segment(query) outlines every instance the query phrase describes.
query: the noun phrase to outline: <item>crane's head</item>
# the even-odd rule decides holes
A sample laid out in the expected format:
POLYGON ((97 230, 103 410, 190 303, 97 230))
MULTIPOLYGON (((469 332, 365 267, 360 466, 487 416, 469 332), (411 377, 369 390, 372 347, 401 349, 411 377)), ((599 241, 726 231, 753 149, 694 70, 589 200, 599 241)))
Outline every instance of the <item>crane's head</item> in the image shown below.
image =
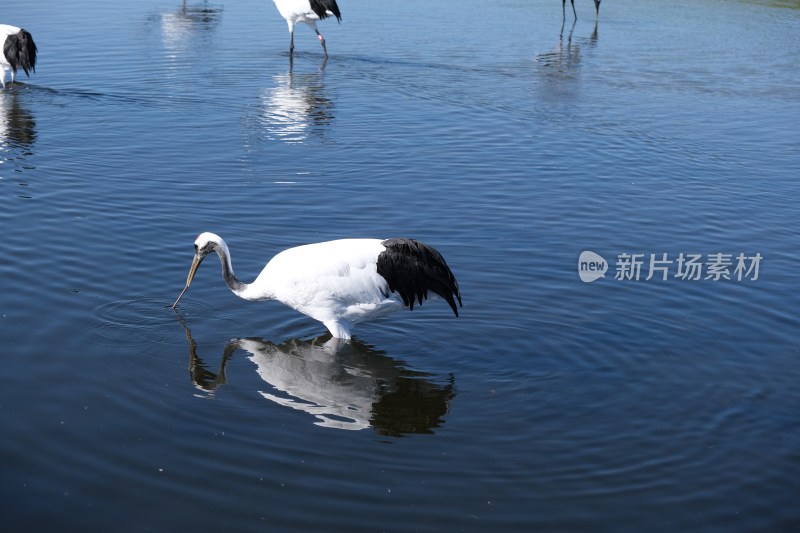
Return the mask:
POLYGON ((188 289, 195 275, 200 264, 209 253, 216 252, 225 261, 229 261, 229 256, 227 247, 222 238, 215 234, 209 232, 205 232, 197 236, 194 243, 195 251, 194 257, 187 277, 186 285, 175 302, 172 306, 173 310, 188 289))

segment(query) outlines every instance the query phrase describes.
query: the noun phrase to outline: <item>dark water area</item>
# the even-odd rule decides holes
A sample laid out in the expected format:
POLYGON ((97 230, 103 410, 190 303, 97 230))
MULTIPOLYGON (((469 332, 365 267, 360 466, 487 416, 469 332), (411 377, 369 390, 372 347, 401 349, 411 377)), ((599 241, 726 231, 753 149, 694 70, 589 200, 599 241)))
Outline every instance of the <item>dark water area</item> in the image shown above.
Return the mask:
POLYGON ((40 50, 36 74, 0 92, 0 347, 1 503, 5 529, 267 531, 797 531, 800 460, 800 296, 796 288, 800 208, 800 7, 797 2, 706 2, 604 1, 595 27, 592 1, 576 1, 579 19, 562 21, 559 1, 465 1, 458 5, 411 0, 400 5, 341 0, 342 22, 320 22, 330 55, 326 62, 313 31, 298 26, 290 63, 286 25, 271 2, 144 1, 112 6, 99 2, 29 2, 5 11, 1 22, 30 30, 40 50), (323 326, 276 302, 253 303, 238 299, 224 286, 217 264, 204 263, 176 313, 170 307, 185 283, 196 235, 207 230, 226 238, 238 276, 250 282, 274 253, 289 247, 337 238, 412 236, 442 251, 459 281, 465 305, 456 319, 442 301, 357 327, 352 343, 334 342, 323 326))

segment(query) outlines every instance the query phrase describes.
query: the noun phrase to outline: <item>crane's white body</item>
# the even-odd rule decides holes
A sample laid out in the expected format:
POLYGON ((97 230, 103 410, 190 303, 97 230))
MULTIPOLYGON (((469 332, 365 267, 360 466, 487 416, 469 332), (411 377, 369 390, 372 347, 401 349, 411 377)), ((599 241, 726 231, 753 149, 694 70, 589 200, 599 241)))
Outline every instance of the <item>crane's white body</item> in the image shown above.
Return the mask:
POLYGON ((186 285, 173 306, 174 309, 190 285, 201 262, 211 253, 216 253, 221 261, 223 278, 235 295, 247 300, 277 300, 298 311, 323 323, 336 339, 350 339, 352 326, 360 322, 385 316, 406 307, 413 309, 415 303, 421 305, 431 292, 445 298, 457 317, 456 298, 461 305, 461 297, 457 281, 439 252, 424 243, 409 238, 375 239, 341 239, 291 248, 279 253, 269 261, 255 280, 249 284, 241 282, 234 274, 228 247, 224 240, 216 234, 206 232, 199 235, 195 241, 195 256, 188 275, 186 285))
POLYGON ((324 53, 327 59, 327 51, 325 39, 316 27, 316 22, 330 16, 335 16, 338 20, 342 19, 337 6, 335 0, 314 0, 314 7, 311 0, 273 0, 281 16, 286 20, 290 36, 290 54, 293 54, 294 44, 293 36, 295 27, 297 23, 304 23, 314 30, 323 48, 324 53))
POLYGON ((309 0, 273 0, 280 14, 287 22, 290 32, 293 31, 294 26, 299 22, 307 24, 315 29, 315 23, 321 19, 311 8, 309 0))
POLYGON ((19 32, 21 28, 9 25, 0 24, 0 37, 6 38, 6 36, 15 34, 19 32))
POLYGON ((403 309, 403 301, 389 291, 388 282, 377 273, 376 258, 386 249, 381 239, 343 239, 300 246, 280 252, 269 261, 255 281, 235 294, 247 300, 277 300, 302 313, 322 322, 336 338, 350 338, 351 326, 363 321, 381 317, 403 309))

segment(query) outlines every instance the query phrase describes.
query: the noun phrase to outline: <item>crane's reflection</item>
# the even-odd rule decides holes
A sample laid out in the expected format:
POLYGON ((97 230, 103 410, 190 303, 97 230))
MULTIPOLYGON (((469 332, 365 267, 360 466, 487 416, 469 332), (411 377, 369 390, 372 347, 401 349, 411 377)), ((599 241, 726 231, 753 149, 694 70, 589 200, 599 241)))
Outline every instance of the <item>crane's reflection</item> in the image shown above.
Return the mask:
POLYGON ((580 63, 580 43, 573 43, 573 35, 577 19, 572 24, 566 36, 566 44, 564 33, 565 27, 563 21, 557 44, 552 50, 538 54, 536 59, 539 64, 546 67, 554 67, 560 70, 562 68, 570 68, 576 66, 580 63))
POLYGON ((573 36, 577 21, 577 19, 572 22, 565 36, 565 25, 562 21, 557 44, 552 50, 537 54, 536 61, 546 88, 551 93, 544 95, 556 99, 560 99, 565 96, 573 96, 580 86, 576 83, 579 77, 582 58, 582 48, 587 45, 592 46, 597 45, 597 21, 590 38, 574 39, 573 36))
POLYGON ((20 92, 25 86, 18 83, 9 89, 0 92, 0 154, 0 158, 7 160, 7 151, 20 152, 24 155, 29 155, 30 149, 35 142, 37 137, 35 119, 21 101, 20 92))
POLYGON ((322 337, 307 341, 293 339, 278 345, 260 338, 233 339, 224 347, 219 367, 211 371, 197 355, 197 346, 188 329, 184 325, 189 343, 189 369, 192 382, 206 394, 214 394, 227 380, 225 372, 227 363, 237 351, 247 352, 247 358, 255 364, 257 374, 269 386, 258 391, 261 396, 279 405, 312 415, 316 425, 343 430, 360 430, 371 427, 379 434, 393 436, 431 432, 444 423, 444 418, 455 395, 454 377, 450 374, 444 384, 432 382, 429 375, 407 369, 402 364, 380 351, 353 340, 347 342, 322 337))
POLYGON ((179 48, 196 30, 211 30, 215 28, 219 21, 222 10, 220 6, 211 5, 206 2, 199 4, 190 5, 184 0, 181 6, 176 10, 160 14, 160 21, 165 43, 168 49, 179 48))
POLYGON ((274 85, 262 91, 261 97, 263 113, 260 118, 261 126, 268 139, 291 143, 303 143, 312 135, 323 135, 327 127, 332 123, 334 116, 334 103, 326 94, 324 82, 324 73, 325 61, 316 71, 297 73, 291 63, 288 72, 273 76, 274 85))

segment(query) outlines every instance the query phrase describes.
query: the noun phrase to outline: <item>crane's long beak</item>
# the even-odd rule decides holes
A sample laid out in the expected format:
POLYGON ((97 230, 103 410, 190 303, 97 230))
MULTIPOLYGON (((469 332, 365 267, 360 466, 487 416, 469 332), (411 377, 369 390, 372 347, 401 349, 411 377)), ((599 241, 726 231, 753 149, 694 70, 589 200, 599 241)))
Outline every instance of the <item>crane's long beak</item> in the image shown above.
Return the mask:
POLYGON ((178 303, 180 301, 184 294, 188 289, 203 258, 196 254, 193 260, 187 279, 186 284, 183 290, 175 302, 172 306, 174 310, 178 303))

